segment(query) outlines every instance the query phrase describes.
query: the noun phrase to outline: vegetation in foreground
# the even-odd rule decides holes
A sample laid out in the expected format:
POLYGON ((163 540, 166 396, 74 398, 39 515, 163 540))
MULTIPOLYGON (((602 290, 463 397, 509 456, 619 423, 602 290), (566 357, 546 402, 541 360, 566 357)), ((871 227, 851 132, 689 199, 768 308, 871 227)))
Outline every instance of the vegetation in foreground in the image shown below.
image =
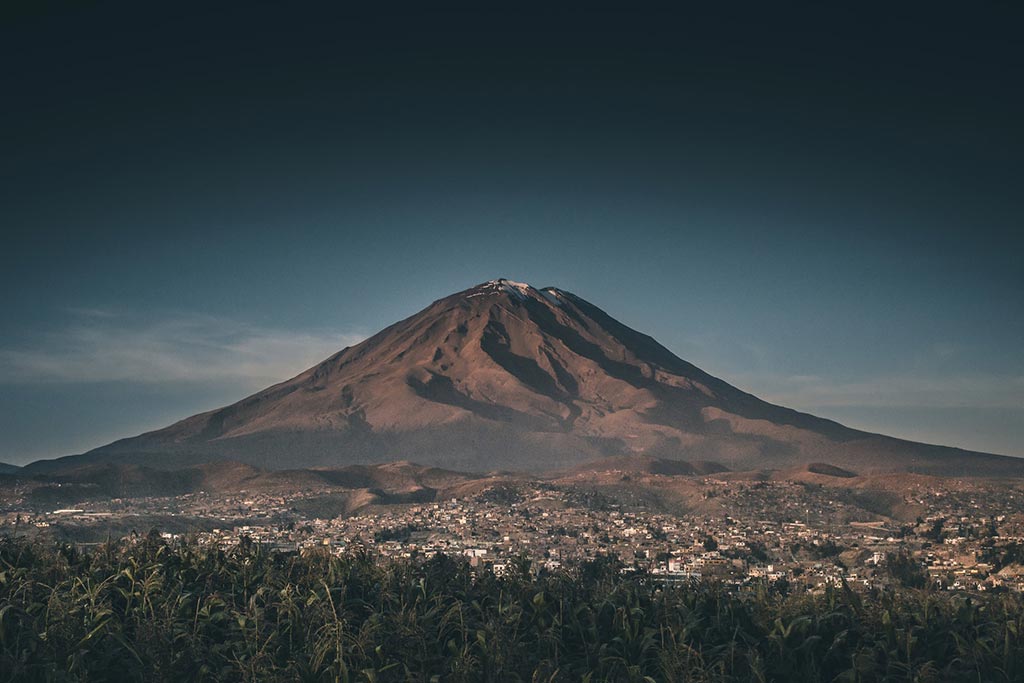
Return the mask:
POLYGON ((1024 679, 1024 600, 1017 593, 974 596, 909 589, 863 596, 841 587, 816 596, 763 589, 736 594, 714 584, 665 588, 643 574, 622 575, 615 560, 592 562, 564 572, 532 574, 525 560, 501 577, 474 572, 465 560, 445 557, 380 565, 358 552, 339 558, 326 553, 278 554, 245 542, 229 551, 187 543, 168 545, 154 534, 137 543, 111 543, 86 554, 66 545, 47 545, 7 537, 0 539, 0 679, 15 681, 763 681, 1017 681, 1024 679))

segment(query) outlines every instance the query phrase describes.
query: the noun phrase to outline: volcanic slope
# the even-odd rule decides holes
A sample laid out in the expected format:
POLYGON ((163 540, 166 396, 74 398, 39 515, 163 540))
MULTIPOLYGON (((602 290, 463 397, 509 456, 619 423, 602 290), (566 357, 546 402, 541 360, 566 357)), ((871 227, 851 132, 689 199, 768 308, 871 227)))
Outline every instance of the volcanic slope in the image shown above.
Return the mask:
POLYGON ((538 288, 506 280, 493 280, 437 301, 422 311, 333 356, 297 376, 226 407, 191 417, 163 429, 120 441, 79 456, 35 463, 28 470, 46 472, 90 462, 126 461, 163 469, 227 458, 265 468, 329 467, 403 460, 467 471, 536 471, 570 467, 592 459, 633 454, 678 460, 717 462, 732 470, 793 467, 822 462, 855 471, 912 471, 948 475, 1021 474, 1024 460, 914 443, 853 430, 834 422, 761 401, 679 358, 651 338, 624 325, 584 299, 557 288, 538 288))

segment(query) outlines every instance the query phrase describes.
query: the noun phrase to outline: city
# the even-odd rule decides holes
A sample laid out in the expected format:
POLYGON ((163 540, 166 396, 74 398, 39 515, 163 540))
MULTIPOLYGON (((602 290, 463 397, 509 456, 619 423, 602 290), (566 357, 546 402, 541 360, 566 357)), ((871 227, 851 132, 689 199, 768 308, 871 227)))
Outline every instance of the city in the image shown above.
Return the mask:
MULTIPOLYGON (((427 559, 437 554, 466 557, 474 568, 500 575, 511 560, 527 557, 535 569, 555 570, 601 556, 618 557, 626 571, 643 571, 660 581, 717 581, 737 590, 768 580, 794 591, 816 591, 845 584, 859 591, 903 584, 957 591, 1024 590, 1024 482, 962 481, 927 479, 884 493, 890 516, 879 512, 879 491, 859 495, 848 487, 788 480, 755 481, 733 478, 642 475, 640 486, 592 485, 580 472, 559 478, 498 477, 471 479, 454 487, 455 495, 430 490, 431 501, 366 506, 333 516, 331 503, 352 498, 353 491, 329 486, 305 491, 240 491, 230 494, 193 493, 171 497, 145 497, 81 502, 70 508, 44 510, 22 507, 33 485, 6 491, 0 516, 4 533, 71 540, 86 548, 118 533, 138 538, 156 528, 168 542, 186 537, 227 549, 245 539, 283 553, 323 547, 334 553, 365 552, 381 559, 427 559), (695 491, 694 512, 669 511, 658 493, 681 483, 695 491)), ((605 469, 598 473, 600 480, 638 480, 636 472, 605 469)))

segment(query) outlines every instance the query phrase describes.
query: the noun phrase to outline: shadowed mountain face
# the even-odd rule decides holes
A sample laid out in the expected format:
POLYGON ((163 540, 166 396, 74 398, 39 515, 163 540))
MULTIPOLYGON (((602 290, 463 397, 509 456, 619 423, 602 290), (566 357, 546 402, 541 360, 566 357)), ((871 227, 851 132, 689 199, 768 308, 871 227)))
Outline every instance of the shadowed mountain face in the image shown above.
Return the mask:
POLYGON ((766 403, 687 363, 650 338, 619 323, 597 307, 566 291, 495 280, 447 297, 355 346, 345 349, 298 376, 224 408, 194 416, 161 430, 119 441, 83 455, 30 465, 28 469, 43 472, 91 462, 125 461, 159 468, 182 467, 215 459, 230 459, 268 468, 329 467, 403 459, 469 471, 542 470, 571 467, 596 458, 637 454, 663 459, 716 462, 730 469, 784 468, 823 462, 858 471, 916 471, 940 474, 1016 474, 1024 472, 1024 460, 913 443, 852 430, 834 422, 766 403))

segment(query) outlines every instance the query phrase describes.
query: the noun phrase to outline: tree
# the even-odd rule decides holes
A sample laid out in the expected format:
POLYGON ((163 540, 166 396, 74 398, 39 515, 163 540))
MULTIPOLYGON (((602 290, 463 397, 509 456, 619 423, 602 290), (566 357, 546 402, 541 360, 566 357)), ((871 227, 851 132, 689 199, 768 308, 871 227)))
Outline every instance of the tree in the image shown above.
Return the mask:
POLYGON ((886 570, 891 578, 902 586, 909 588, 924 588, 928 583, 928 576, 924 568, 905 551, 897 553, 887 553, 885 563, 886 570))
POLYGON ((937 518, 932 524, 928 531, 925 532, 924 536, 929 539, 937 543, 942 543, 943 531, 945 522, 945 518, 937 518))

